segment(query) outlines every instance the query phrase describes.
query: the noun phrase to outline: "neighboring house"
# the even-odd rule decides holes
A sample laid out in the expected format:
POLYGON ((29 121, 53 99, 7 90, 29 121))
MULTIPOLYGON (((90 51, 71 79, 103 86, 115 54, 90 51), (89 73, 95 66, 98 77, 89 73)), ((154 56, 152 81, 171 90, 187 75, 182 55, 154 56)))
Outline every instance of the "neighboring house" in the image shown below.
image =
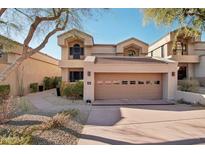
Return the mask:
POLYGON ((201 35, 197 38, 191 37, 184 38, 180 33, 177 38, 178 39, 175 39, 176 31, 172 31, 165 36, 155 42, 149 46, 149 54, 147 55, 154 57, 160 57, 169 59, 174 60, 178 62, 178 80, 195 78, 200 80, 201 81, 205 80, 205 42, 201 42, 201 35), (176 44, 174 47, 173 44, 174 40, 175 40, 176 44))
MULTIPOLYGON (((29 93, 29 88, 31 83, 37 83, 42 84, 43 78, 47 76, 51 77, 54 76, 61 76, 60 68, 59 68, 58 64, 58 60, 41 52, 38 52, 29 58, 23 61, 23 62, 18 69, 14 69, 7 77, 3 82, 0 82, 1 86, 3 84, 10 84, 11 88, 11 95, 19 95, 23 93, 25 94, 29 93)), ((19 43, 3 36, 0 36, 0 72, 4 70, 8 65, 10 65, 21 55, 23 46, 19 43)))
POLYGON ((84 99, 85 101, 89 100, 93 102, 98 99, 157 99, 173 99, 177 88, 177 67, 178 63, 174 61, 162 58, 145 57, 148 53, 148 44, 135 38, 131 38, 116 44, 95 44, 92 36, 78 30, 74 29, 58 36, 58 44, 61 48, 62 52, 62 56, 59 65, 61 68, 62 80, 70 83, 84 79, 84 99))

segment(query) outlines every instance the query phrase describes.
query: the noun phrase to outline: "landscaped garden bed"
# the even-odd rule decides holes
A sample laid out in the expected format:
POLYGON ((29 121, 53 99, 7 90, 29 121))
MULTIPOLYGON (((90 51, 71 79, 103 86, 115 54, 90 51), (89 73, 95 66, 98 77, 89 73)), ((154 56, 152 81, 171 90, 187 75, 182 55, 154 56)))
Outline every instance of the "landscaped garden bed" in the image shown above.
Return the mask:
POLYGON ((81 133, 85 123, 86 123, 90 110, 90 105, 88 105, 81 100, 71 100, 67 97, 57 97, 54 88, 53 90, 49 90, 42 93, 37 93, 31 94, 27 96, 15 98, 10 98, 10 103, 13 107, 10 117, 5 121, 0 124, 0 144, 30 144, 34 145, 39 144, 44 144, 48 145, 53 144, 77 144, 81 133), (51 107, 40 108, 31 102, 30 98, 34 99, 34 101, 38 97, 38 102, 45 103, 43 102, 49 103, 51 107), (41 100, 39 100, 40 96, 41 100))
POLYGON ((0 144, 55 144, 77 144, 81 132, 83 127, 83 124, 79 121, 78 120, 79 114, 80 114, 78 110, 68 110, 57 114, 52 116, 44 115, 24 114, 12 119, 6 123, 0 125, 0 144))

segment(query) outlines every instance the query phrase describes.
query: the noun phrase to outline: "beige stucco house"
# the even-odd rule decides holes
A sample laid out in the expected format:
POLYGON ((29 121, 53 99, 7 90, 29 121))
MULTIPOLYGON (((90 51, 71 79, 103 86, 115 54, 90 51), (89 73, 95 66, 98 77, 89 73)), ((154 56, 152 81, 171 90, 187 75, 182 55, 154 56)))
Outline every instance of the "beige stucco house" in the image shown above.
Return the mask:
MULTIPOLYGON (((58 60, 41 52, 38 52, 29 58, 23 61, 23 62, 19 68, 12 71, 3 82, 0 82, 0 85, 6 84, 10 84, 11 90, 11 95, 18 95, 23 92, 25 94, 29 93, 30 89, 29 88, 31 83, 35 83, 42 84, 43 78, 47 76, 49 77, 56 76, 61 76, 61 71, 58 65, 58 60)), ((15 41, 9 39, 3 36, 0 36, 0 72, 4 70, 7 66, 12 64, 21 54, 22 50, 22 44, 19 43, 15 41)))
POLYGON ((169 100, 175 97, 177 86, 177 67, 178 63, 169 59, 149 57, 147 57, 149 45, 146 43, 135 38, 131 38, 115 44, 95 44, 92 36, 78 30, 74 29, 58 36, 58 44, 61 48, 62 52, 62 56, 59 65, 61 69, 62 80, 70 83, 84 79, 84 100, 94 102, 94 100, 123 99, 135 99, 154 100, 162 99, 169 100))
POLYGON ((178 62, 178 78, 179 80, 196 78, 200 80, 201 81, 205 80, 205 42, 201 42, 201 36, 200 36, 196 38, 192 37, 188 37, 185 39, 180 35, 184 35, 180 33, 176 40, 176 45, 177 46, 173 47, 174 38, 175 40, 176 31, 172 31, 149 46, 149 51, 148 55, 152 57, 160 57, 173 60, 178 62))

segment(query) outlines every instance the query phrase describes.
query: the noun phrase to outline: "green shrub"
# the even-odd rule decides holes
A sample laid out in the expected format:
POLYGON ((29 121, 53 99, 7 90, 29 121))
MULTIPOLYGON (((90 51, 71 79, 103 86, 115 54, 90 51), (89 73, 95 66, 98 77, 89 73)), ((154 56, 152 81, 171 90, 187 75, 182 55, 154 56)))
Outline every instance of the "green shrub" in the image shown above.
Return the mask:
POLYGON ((43 82, 45 89, 45 90, 49 90, 50 89, 55 88, 59 85, 61 81, 61 77, 45 77, 43 81, 43 82))
POLYGON ((69 85, 65 87, 64 87, 63 91, 63 95, 69 97, 71 97, 73 92, 74 86, 75 85, 71 84, 69 85))
POLYGON ((44 77, 43 83, 46 91, 47 90, 48 90, 52 88, 52 79, 49 77, 44 77))
POLYGON ((38 83, 31 83, 30 86, 30 91, 33 92, 37 92, 38 90, 38 83))
POLYGON ((62 78, 60 77, 54 77, 53 82, 53 84, 54 88, 59 87, 62 81, 62 78))
POLYGON ((199 87, 199 83, 198 80, 181 80, 179 83, 179 90, 183 91, 192 92, 197 92, 199 87))
POLYGON ((66 86, 65 87, 63 90, 63 95, 64 95, 71 98, 82 98, 83 96, 83 81, 78 81, 78 82, 71 84, 70 84, 66 86))
POLYGON ((3 100, 8 98, 9 97, 10 89, 10 85, 0 85, 0 99, 3 100))
POLYGON ((15 132, 17 131, 10 130, 6 130, 5 132, 4 130, 4 135, 2 136, 0 136, 0 145, 19 145, 32 144, 33 138, 31 134, 27 134, 23 132, 21 133, 15 132))
POLYGON ((74 93, 75 93, 80 97, 82 98, 83 96, 83 91, 84 85, 83 81, 79 81, 75 83, 74 89, 74 93))

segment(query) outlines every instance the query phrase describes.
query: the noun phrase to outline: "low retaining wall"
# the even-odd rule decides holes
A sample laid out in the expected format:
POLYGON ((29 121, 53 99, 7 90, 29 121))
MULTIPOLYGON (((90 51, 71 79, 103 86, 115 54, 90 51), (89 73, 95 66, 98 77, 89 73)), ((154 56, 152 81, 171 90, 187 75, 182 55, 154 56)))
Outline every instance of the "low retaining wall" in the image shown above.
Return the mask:
POLYGON ((205 105, 205 94, 196 93, 188 92, 181 91, 177 91, 176 94, 176 95, 175 99, 178 100, 182 99, 187 102, 193 103, 194 104, 199 103, 203 105, 205 105))

